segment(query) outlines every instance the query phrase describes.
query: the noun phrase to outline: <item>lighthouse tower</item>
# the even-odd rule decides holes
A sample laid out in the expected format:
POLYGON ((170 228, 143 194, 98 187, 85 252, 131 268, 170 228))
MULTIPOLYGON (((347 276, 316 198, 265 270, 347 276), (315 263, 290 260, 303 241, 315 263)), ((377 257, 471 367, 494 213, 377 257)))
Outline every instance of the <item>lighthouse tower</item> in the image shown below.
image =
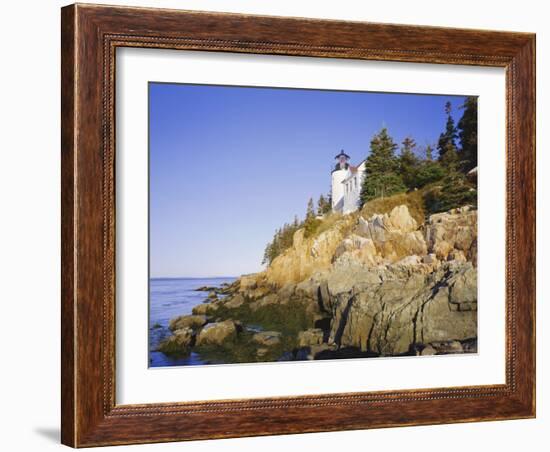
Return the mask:
POLYGON ((333 171, 332 172, 331 183, 332 205, 332 210, 336 212, 342 212, 344 207, 344 186, 343 182, 350 174, 350 166, 349 164, 350 156, 345 153, 343 149, 339 154, 335 156, 337 162, 333 171))

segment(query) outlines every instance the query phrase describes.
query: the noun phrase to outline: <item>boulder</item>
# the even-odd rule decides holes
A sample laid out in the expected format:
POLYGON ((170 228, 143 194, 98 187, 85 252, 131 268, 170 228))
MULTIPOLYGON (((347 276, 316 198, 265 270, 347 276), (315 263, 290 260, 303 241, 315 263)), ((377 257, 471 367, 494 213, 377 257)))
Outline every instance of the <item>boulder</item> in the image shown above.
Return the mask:
POLYGON ((186 352, 189 347, 192 346, 195 338, 195 333, 193 329, 188 327, 183 327, 185 328, 178 329, 174 331, 173 335, 169 337, 160 343, 157 350, 167 354, 186 352))
POLYGON ((367 238, 371 239, 375 243, 380 243, 386 241, 386 233, 388 230, 387 220, 389 219, 387 215, 375 214, 370 217, 368 221, 361 217, 359 219, 357 228, 357 232, 367 238))
POLYGON ((196 305, 192 310, 193 315, 197 315, 202 316, 211 314, 217 310, 218 308, 218 304, 214 303, 204 303, 202 304, 196 305))
POLYGON ((323 330, 318 328, 314 328, 299 332, 297 337, 298 341, 298 346, 303 347, 322 344, 324 335, 323 330))
POLYGON ((224 306, 232 309, 240 307, 244 302, 245 300, 243 296, 244 295, 238 294, 232 298, 224 303, 224 306))
POLYGON ((428 356, 435 355, 437 352, 435 348, 430 345, 425 346, 420 353, 421 356, 428 356))
POLYGON ((197 291, 209 291, 207 292, 216 291, 217 289, 217 288, 213 286, 201 286, 201 287, 194 289, 197 291))
POLYGON ((309 278, 296 285, 295 289, 295 293, 297 297, 304 298, 310 298, 308 299, 316 298, 319 286, 319 282, 313 278, 309 278))
POLYGON ((255 311, 260 308, 273 304, 278 303, 279 299, 277 294, 270 294, 254 302, 249 304, 251 311, 255 311))
POLYGON ((466 259, 474 263, 477 256, 477 211, 469 206, 464 207, 446 212, 431 215, 426 223, 425 230, 425 239, 430 253, 435 253, 440 260, 447 260, 450 253, 456 249, 462 251, 466 259))
MULTIPOLYGON (((264 296, 271 292, 271 286, 267 283, 265 271, 261 273, 244 275, 227 289, 222 292, 223 294, 232 295, 239 294, 249 300, 255 300, 264 296)), ((234 303, 238 305, 238 302, 234 303)))
POLYGON ((251 275, 243 275, 239 280, 240 284, 239 285, 239 290, 243 291, 254 290, 257 286, 257 275, 253 274, 251 275))
POLYGON ((252 340, 257 343, 263 346, 268 347, 276 345, 280 343, 281 339, 281 333, 274 331, 263 331, 265 332, 260 332, 253 335, 252 340))
POLYGON ((449 341, 433 342, 428 346, 433 348, 438 354, 450 354, 463 353, 464 351, 461 342, 454 340, 449 341))
POLYGON ((418 229, 418 224, 410 214, 407 205, 399 205, 394 208, 390 213, 389 217, 390 223, 392 227, 403 232, 410 232, 414 231, 418 229))
POLYGON ((196 345, 220 345, 225 342, 234 340, 236 338, 238 331, 238 325, 232 320, 227 320, 208 324, 198 333, 196 340, 196 345))
POLYGON ((171 319, 169 323, 169 329, 173 331, 188 327, 192 329, 197 329, 203 326, 207 323, 207 317, 204 315, 184 315, 171 319))
POLYGON ((367 239, 371 240, 373 251, 368 252, 371 256, 370 259, 364 259, 364 263, 371 266, 379 264, 384 259, 391 263, 413 254, 421 256, 427 254, 427 246, 421 231, 418 230, 418 224, 411 215, 406 205, 395 206, 389 214, 374 214, 367 220, 361 217, 359 219, 356 228, 356 233, 367 239))
POLYGON ((280 297, 281 301, 287 300, 291 298, 295 293, 296 287, 296 285, 292 283, 288 283, 284 285, 283 285, 279 291, 277 292, 277 296, 280 297))
POLYGON ((334 261, 353 260, 357 261, 359 263, 369 265, 371 266, 376 264, 380 260, 376 248, 372 239, 362 237, 353 233, 352 235, 342 241, 338 246, 335 251, 333 258, 334 261))

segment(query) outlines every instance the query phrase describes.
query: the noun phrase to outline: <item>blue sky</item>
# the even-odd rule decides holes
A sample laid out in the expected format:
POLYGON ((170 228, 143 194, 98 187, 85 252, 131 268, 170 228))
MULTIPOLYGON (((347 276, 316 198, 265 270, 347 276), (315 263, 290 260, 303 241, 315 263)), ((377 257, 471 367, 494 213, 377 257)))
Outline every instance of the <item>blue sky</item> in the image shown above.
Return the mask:
POLYGON ((316 199, 330 190, 330 172, 334 164, 334 156, 343 148, 353 163, 358 163, 368 155, 371 137, 385 125, 398 144, 409 134, 420 145, 435 144, 445 125, 444 105, 448 100, 452 103, 455 122, 460 118, 464 97, 334 91, 214 86, 149 83, 150 246, 150 269, 152 277, 175 277, 236 276, 261 270, 263 250, 277 228, 297 215, 304 216, 309 197, 316 199))

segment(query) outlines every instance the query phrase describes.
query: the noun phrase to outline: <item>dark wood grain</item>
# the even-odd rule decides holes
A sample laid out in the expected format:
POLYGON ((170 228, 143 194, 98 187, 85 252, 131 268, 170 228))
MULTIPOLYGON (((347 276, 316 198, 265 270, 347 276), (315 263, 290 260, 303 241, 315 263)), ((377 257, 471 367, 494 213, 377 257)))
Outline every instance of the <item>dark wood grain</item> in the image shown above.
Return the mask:
POLYGON ((75 46, 74 31, 74 8, 62 8, 61 51, 61 64, 62 78, 61 89, 62 95, 61 102, 62 120, 61 141, 61 192, 61 225, 62 229, 61 252, 62 259, 61 284, 61 300, 62 304, 61 315, 61 341, 62 345, 61 354, 61 388, 62 392, 61 409, 63 416, 61 439, 64 444, 76 444, 74 428, 76 388, 74 384, 75 369, 74 356, 74 341, 75 337, 74 318, 76 314, 76 310, 73 304, 75 300, 74 293, 74 251, 75 247, 74 234, 74 166, 75 147, 74 143, 75 133, 75 119, 74 97, 75 65, 74 52, 75 46))
POLYGON ((62 443, 76 447, 352 429, 534 417, 535 413, 535 75, 535 38, 532 34, 288 18, 85 5, 72 5, 62 9, 62 430, 62 443), (506 67, 507 139, 506 383, 502 385, 222 401, 119 406, 115 402, 115 206, 114 73, 116 48, 126 46, 228 52, 257 53, 412 62, 506 67))

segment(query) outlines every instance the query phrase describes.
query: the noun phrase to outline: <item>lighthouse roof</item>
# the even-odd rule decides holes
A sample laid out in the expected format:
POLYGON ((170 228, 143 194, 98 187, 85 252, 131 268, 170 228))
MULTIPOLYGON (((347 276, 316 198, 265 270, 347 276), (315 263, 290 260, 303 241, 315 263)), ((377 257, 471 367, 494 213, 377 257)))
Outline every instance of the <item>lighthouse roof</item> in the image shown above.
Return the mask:
POLYGON ((343 149, 342 149, 339 154, 335 156, 335 159, 338 159, 343 156, 344 157, 348 159, 350 159, 350 156, 345 153, 343 149))
POLYGON ((359 165, 355 166, 354 166, 350 164, 348 167, 349 172, 348 176, 344 179, 343 179, 341 183, 345 183, 354 177, 359 171, 359 173, 363 173, 365 169, 365 165, 366 159, 364 159, 359 165))

